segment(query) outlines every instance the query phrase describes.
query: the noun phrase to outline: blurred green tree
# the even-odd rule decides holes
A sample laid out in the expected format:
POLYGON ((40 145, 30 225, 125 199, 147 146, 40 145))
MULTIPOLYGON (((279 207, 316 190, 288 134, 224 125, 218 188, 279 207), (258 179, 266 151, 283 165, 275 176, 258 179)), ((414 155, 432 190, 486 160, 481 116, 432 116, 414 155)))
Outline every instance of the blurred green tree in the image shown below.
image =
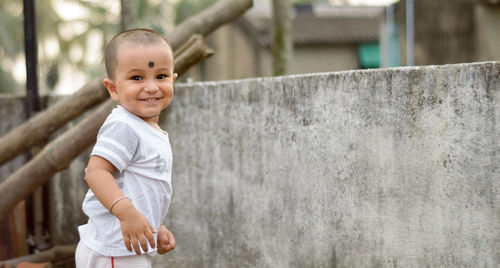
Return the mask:
POLYGON ((14 67, 16 57, 22 51, 23 47, 23 26, 21 18, 22 18, 22 7, 18 2, 20 1, 0 1, 0 81, 0 93, 16 91, 20 86, 10 72, 14 67))
MULTIPOLYGON (((187 18, 198 13, 217 1, 218 0, 178 0, 175 6, 176 15, 175 24, 177 25, 187 18)), ((328 4, 329 0, 291 0, 292 3, 297 4, 302 4, 319 3, 323 2, 328 4)), ((271 0, 254 0, 255 3, 271 3, 271 0)), ((342 1, 347 1, 345 0, 339 0, 342 1)))
MULTIPOLYGON (((69 73, 80 73, 86 77, 94 77, 103 73, 102 54, 106 41, 119 31, 120 1, 116 0, 36 0, 38 52, 38 71, 40 91, 53 90, 59 86, 63 77, 69 73)), ((14 76, 14 70, 22 74, 19 65, 24 65, 24 47, 23 10, 22 1, 14 0, 1 0, 0 8, 0 93, 25 92, 25 82, 14 76)), ((138 0, 135 2, 138 16, 137 27, 148 27, 165 34, 178 24, 187 18, 198 13, 218 0, 138 0)), ((329 2, 327 0, 291 0, 295 3, 329 2)), ((79 85, 75 85, 67 91, 76 90, 79 85)), ((257 2, 270 2, 270 0, 253 0, 257 2)))
POLYGON ((175 22, 176 26, 186 19, 198 13, 217 1, 218 0, 179 0, 175 5, 175 9, 176 15, 175 22))
MULTIPOLYGON (((55 0, 37 0, 35 4, 36 11, 38 51, 38 73, 40 90, 51 90, 55 89, 65 71, 78 72, 87 77, 94 77, 103 73, 102 54, 107 40, 119 31, 120 1, 116 0, 71 0, 67 1, 55 0)), ((0 93, 25 92, 25 82, 16 80, 13 71, 19 62, 24 63, 24 45, 23 12, 22 1, 14 0, 1 0, 0 8, 0 93)), ((172 0, 158 0, 154 1, 138 0, 136 4, 138 17, 137 26, 151 28, 162 33, 166 32, 173 23, 174 14, 172 0)))

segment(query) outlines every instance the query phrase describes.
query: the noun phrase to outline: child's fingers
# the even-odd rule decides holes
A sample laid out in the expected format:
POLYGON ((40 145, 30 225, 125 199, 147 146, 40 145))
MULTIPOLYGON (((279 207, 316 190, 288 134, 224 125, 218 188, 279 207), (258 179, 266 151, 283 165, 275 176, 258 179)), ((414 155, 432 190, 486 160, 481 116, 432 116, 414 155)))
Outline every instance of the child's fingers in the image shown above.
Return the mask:
POLYGON ((148 239, 146 235, 143 236, 142 235, 140 239, 139 239, 141 247, 143 250, 143 251, 147 252, 148 250, 148 243, 149 237, 148 239))
POLYGON ((170 250, 174 249, 176 244, 174 235, 169 231, 167 229, 168 245, 169 249, 170 247, 169 251, 170 250))
MULTIPOLYGON (((151 246, 151 248, 155 248, 156 247, 155 244, 155 240, 153 234, 151 232, 147 232, 146 234, 145 232, 145 235, 151 246)), ((145 251, 147 251, 147 244, 146 247, 145 251)))
POLYGON ((165 249, 166 251, 167 252, 173 250, 175 248, 175 244, 168 244, 165 249))
POLYGON ((131 241, 132 246, 137 255, 141 255, 140 247, 139 242, 137 238, 132 238, 131 241))
POLYGON ((163 244, 158 247, 158 253, 160 254, 164 254, 168 252, 174 248, 169 244, 163 244))
POLYGON ((150 231, 153 233, 157 233, 157 231, 150 223, 149 225, 150 231))
POLYGON ((165 252, 165 253, 169 251, 174 249, 176 244, 174 235, 167 229, 166 235, 167 241, 166 239, 164 246, 163 244, 163 248, 165 252))
POLYGON ((163 243, 159 243, 158 246, 158 251, 157 249, 158 254, 162 254, 166 253, 166 247, 163 243))
POLYGON ((124 241, 124 243, 126 247, 129 252, 132 252, 131 242, 129 237, 124 235, 123 233, 124 241))

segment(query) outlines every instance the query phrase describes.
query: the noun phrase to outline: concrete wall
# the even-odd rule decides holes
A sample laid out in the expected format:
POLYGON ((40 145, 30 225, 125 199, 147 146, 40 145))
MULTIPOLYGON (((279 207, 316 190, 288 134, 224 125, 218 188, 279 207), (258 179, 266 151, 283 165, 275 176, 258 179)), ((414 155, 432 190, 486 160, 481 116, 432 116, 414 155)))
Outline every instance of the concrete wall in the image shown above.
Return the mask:
MULTIPOLYGON (((85 223, 87 219, 81 210, 81 204, 88 188, 83 178, 84 171, 90 152, 90 148, 81 154, 78 159, 72 162, 69 169, 55 175, 47 185, 47 189, 49 197, 49 215, 45 215, 47 221, 50 222, 49 229, 51 242, 56 245, 68 244, 77 242, 79 238, 75 226, 85 223)), ((0 96, 0 135, 5 135, 8 131, 21 124, 26 120, 26 113, 24 96, 18 95, 14 96, 5 94, 0 96)), ((22 167, 28 157, 27 155, 21 155, 5 164, 0 166, 0 182, 4 180, 18 169, 22 167)), ((51 105, 63 96, 43 96, 41 101, 43 106, 51 105)), ((76 124, 80 117, 73 122, 68 123, 59 133, 76 124)))
MULTIPOLYGON (((25 120, 26 116, 26 112, 24 99, 20 96, 16 96, 6 95, 0 94, 0 136, 2 136, 12 129, 21 124, 25 120)), ((4 179, 10 174, 14 172, 18 168, 22 166, 25 161, 25 156, 21 155, 13 160, 7 165, 0 165, 0 182, 4 179)))
MULTIPOLYGON (((177 247, 172 253, 154 258, 155 267, 471 267, 496 267, 500 265, 500 182, 499 170, 500 63, 484 63, 359 71, 177 85, 173 103, 162 116, 161 124, 169 133, 174 154, 173 201, 165 224, 176 234, 177 247)), ((56 211, 52 219, 55 239, 61 242, 75 239, 76 225, 85 220, 79 208, 85 189, 82 185, 82 171, 88 156, 82 154, 82 159, 73 163, 67 174, 53 180, 56 211)))
POLYGON ((178 267, 495 267, 500 265, 500 185, 499 166, 500 112, 499 63, 439 66, 331 73, 177 86, 174 101, 163 119, 174 149, 174 198, 166 224, 175 232, 178 245, 173 253, 154 261, 178 267))

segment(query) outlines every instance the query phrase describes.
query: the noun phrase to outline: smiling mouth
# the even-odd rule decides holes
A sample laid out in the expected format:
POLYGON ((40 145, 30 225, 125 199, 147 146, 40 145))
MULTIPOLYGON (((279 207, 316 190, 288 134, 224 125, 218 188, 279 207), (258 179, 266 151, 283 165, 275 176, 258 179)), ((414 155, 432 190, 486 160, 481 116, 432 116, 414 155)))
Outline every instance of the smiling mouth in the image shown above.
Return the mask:
POLYGON ((162 98, 147 98, 145 99, 140 99, 140 101, 151 102, 157 101, 161 99, 162 98))

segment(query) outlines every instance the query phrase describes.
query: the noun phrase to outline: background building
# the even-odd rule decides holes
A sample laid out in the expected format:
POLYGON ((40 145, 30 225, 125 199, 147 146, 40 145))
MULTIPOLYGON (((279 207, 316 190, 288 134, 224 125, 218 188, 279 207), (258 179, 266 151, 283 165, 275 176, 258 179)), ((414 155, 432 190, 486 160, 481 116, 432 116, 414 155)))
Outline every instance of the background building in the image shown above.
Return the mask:
MULTIPOLYGON (((373 68, 380 67, 379 39, 384 15, 384 7, 354 6, 337 6, 325 3, 308 5, 295 5, 293 12, 293 40, 294 46, 290 69, 290 74, 325 72, 364 68, 373 68)), ((215 51, 214 56, 200 64, 196 70, 191 70, 188 76, 196 80, 220 80, 267 76, 272 75, 270 50, 271 42, 271 6, 267 4, 256 4, 252 9, 234 23, 220 28, 208 38, 207 42, 215 51)))
MULTIPOLYGON (((431 65, 500 60, 500 1, 496 0, 414 0, 414 59, 415 65, 431 65)), ((405 40, 406 32, 406 1, 399 1, 396 5, 396 17, 401 43, 401 56, 403 65, 406 65, 406 44, 405 40)))

